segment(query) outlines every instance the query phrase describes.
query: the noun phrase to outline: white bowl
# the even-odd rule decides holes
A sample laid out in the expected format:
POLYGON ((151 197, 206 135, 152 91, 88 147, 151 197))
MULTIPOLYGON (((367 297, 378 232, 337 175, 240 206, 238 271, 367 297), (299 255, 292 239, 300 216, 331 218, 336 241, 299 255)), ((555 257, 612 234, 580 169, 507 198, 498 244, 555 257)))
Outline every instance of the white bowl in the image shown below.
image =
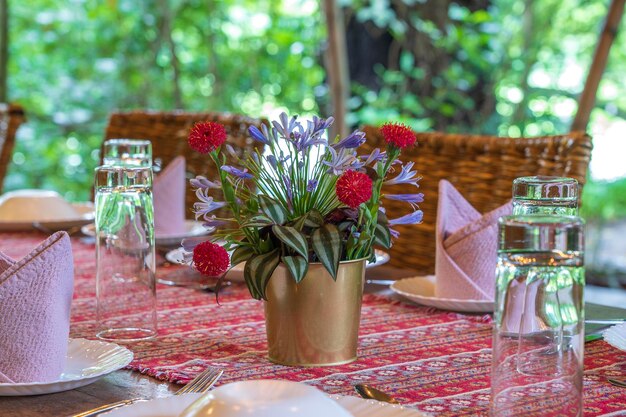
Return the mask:
POLYGON ((9 222, 37 222, 73 220, 81 216, 73 206, 62 198, 57 192, 45 190, 29 190, 10 191, 0 197, 0 221, 9 222))
POLYGON ((221 386, 206 394, 186 408, 179 417, 320 417, 351 417, 351 414, 322 392, 315 388, 301 383, 279 380, 254 380, 231 383, 221 386))

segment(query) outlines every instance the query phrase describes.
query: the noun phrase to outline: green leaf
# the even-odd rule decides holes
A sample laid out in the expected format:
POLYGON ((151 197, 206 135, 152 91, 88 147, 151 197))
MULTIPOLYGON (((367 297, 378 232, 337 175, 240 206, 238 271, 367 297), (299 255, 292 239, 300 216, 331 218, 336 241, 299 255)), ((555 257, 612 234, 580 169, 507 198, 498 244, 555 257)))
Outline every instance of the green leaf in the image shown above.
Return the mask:
POLYGON ((374 244, 379 245, 387 249, 391 249, 391 234, 388 226, 379 223, 376 226, 374 234, 374 244))
POLYGON ((283 206, 278 201, 264 195, 259 195, 259 201, 262 211, 275 223, 280 225, 284 224, 287 220, 287 214, 283 206))
POLYGON ((255 198, 251 198, 246 202, 246 206, 248 210, 250 213, 254 213, 258 212, 259 208, 259 206, 258 202, 255 198))
POLYGON ((307 221, 308 213, 299 217, 290 223, 291 226, 299 230, 300 231, 303 229, 306 219, 307 221))
POLYGON ((246 246, 238 246, 234 251, 231 256, 231 266, 234 266, 246 261, 251 258, 255 253, 252 247, 246 246))
POLYGON ((241 224, 242 227, 262 227, 270 225, 275 223, 269 217, 263 214, 258 214, 256 215, 251 217, 241 224))
POLYGON ((340 223, 339 222, 338 228, 340 232, 344 232, 351 228, 354 224, 354 222, 350 220, 346 221, 344 221, 340 223))
POLYGON ((264 254, 252 256, 246 263, 244 270, 244 277, 245 279, 251 294, 256 299, 267 299, 265 291, 270 278, 275 269, 280 262, 280 255, 278 247, 270 252, 264 254))
POLYGON ((299 256, 283 256, 281 259, 291 274, 297 284, 303 279, 306 274, 308 270, 309 265, 307 259, 299 256))
POLYGON ((331 224, 326 224, 313 232, 311 242, 314 251, 320 261, 330 274, 335 281, 341 255, 342 245, 340 233, 337 227, 331 224))
POLYGON ((272 229, 276 237, 289 247, 308 260, 308 246, 307 241, 305 236, 294 227, 274 225, 272 229))
POLYGON ((318 210, 314 209, 311 209, 307 214, 305 220, 305 226, 314 228, 319 227, 324 223, 324 219, 322 215, 320 214, 318 210))

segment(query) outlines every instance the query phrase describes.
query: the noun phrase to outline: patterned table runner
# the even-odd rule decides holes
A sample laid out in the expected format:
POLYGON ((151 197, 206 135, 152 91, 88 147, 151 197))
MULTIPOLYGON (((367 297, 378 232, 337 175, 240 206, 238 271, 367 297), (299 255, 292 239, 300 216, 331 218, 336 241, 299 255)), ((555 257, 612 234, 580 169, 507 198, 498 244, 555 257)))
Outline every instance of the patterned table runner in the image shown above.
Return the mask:
MULTIPOLYGON (((218 306, 212 293, 164 286, 158 286, 159 312, 159 337, 155 340, 127 345, 136 355, 129 368, 160 379, 185 384, 208 365, 221 366, 226 370, 219 384, 240 380, 265 378, 303 381, 332 394, 355 395, 353 385, 360 382, 368 383, 392 394, 404 405, 415 408, 427 414, 441 416, 486 416, 489 404, 491 328, 490 318, 464 315, 436 310, 377 295, 365 295, 360 329, 359 360, 347 365, 319 368, 298 368, 271 364, 266 357, 266 341, 262 303, 250 299, 243 284, 235 284, 222 292, 218 306)), ((626 373, 626 354, 600 340, 585 346, 584 392, 585 416, 626 415, 626 390, 607 384, 606 376, 623 377, 626 373)), ((72 312, 71 336, 92 338, 95 333, 95 260, 93 242, 73 238, 75 270, 75 291, 72 312)), ((12 256, 24 254, 45 237, 35 234, 5 234, 0 235, 0 250, 12 256)), ((546 415, 539 400, 527 416, 546 415)), ((180 267, 159 268, 159 276, 177 271, 180 267)), ((538 390, 537 397, 549 394, 538 390)))

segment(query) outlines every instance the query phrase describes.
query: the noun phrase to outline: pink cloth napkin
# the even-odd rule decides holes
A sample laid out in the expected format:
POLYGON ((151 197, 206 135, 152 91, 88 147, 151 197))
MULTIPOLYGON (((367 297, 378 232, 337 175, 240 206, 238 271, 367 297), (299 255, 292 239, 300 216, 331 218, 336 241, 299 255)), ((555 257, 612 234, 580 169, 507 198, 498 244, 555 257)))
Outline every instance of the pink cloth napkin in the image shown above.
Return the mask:
POLYGON ((70 312, 73 290, 73 281, 74 275, 72 250, 69 237, 66 232, 56 232, 18 262, 0 252, 0 383, 50 382, 58 379, 64 368, 68 345, 70 312))
POLYGON ((155 177, 153 185, 153 193, 155 216, 155 233, 157 237, 169 235, 179 235, 185 232, 185 190, 186 182, 185 178, 186 166, 184 157, 180 156, 173 160, 155 177))
POLYGON ((511 214, 512 206, 510 202, 484 215, 475 210, 447 180, 441 180, 439 184, 439 196, 436 233, 436 275, 435 296, 442 298, 448 298, 482 300, 493 300, 495 295, 495 270, 497 262, 498 228, 497 222, 499 217, 511 214))

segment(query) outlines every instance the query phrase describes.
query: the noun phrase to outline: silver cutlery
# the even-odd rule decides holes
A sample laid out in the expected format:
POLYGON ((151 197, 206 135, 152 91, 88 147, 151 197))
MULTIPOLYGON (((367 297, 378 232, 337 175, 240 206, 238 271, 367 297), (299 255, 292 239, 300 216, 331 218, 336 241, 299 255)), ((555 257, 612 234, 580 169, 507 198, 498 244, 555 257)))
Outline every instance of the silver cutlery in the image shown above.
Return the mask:
MULTIPOLYGON (((190 393, 204 393, 211 389, 216 382, 223 375, 223 370, 217 368, 209 367, 197 376, 190 382, 182 388, 177 391, 174 395, 178 395, 190 393)), ((116 402, 104 405, 72 416, 73 417, 93 417, 105 412, 124 406, 149 400, 146 398, 136 398, 116 402)))
POLYGON ((366 279, 366 284, 381 285, 391 285, 396 282, 395 280, 391 280, 373 279, 368 279, 367 281, 366 279))
POLYGON ((388 394, 381 391, 375 388, 365 384, 356 384, 354 387, 356 392, 362 397, 366 399, 371 399, 383 402, 394 404, 398 404, 397 400, 388 394))

